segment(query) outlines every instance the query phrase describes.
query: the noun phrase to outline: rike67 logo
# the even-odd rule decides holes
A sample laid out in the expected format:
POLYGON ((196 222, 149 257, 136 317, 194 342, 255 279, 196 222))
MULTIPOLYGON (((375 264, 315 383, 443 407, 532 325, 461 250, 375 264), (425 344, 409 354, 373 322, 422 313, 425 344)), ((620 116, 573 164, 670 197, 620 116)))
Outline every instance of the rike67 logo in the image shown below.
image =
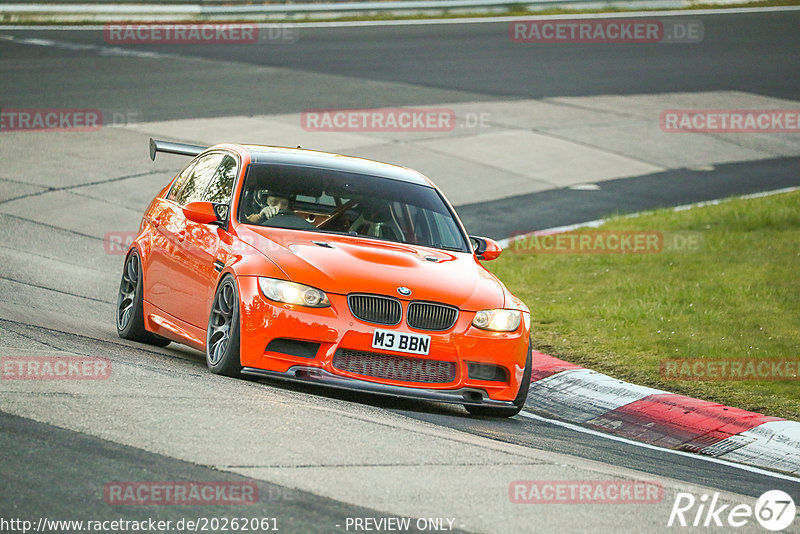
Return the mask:
POLYGON ((793 523, 796 513, 795 504, 791 496, 780 490, 771 490, 762 494, 758 499, 754 507, 748 504, 738 504, 734 506, 719 503, 719 493, 715 493, 709 498, 709 494, 704 494, 698 498, 693 494, 684 492, 678 493, 668 520, 667 526, 716 527, 724 527, 737 528, 747 525, 754 518, 764 528, 771 531, 780 531, 786 529, 793 523))

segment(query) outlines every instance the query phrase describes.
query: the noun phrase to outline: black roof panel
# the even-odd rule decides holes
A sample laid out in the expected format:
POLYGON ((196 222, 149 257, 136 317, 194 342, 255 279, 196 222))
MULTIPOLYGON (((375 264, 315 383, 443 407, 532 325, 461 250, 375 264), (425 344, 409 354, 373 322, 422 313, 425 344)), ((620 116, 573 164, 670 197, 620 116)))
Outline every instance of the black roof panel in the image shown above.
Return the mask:
POLYGON ((423 185, 430 186, 430 181, 419 172, 407 168, 360 158, 310 150, 257 145, 240 145, 250 152, 252 162, 259 164, 274 164, 304 166, 348 172, 385 178, 423 185))

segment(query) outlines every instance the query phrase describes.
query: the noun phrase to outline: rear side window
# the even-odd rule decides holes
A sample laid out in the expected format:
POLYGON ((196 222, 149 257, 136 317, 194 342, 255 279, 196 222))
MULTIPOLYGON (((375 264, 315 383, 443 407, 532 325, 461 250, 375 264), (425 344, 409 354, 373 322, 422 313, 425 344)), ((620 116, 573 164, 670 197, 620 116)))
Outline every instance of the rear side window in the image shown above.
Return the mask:
POLYGON ((189 171, 189 175, 185 182, 175 195, 173 200, 180 205, 184 205, 194 201, 202 200, 207 187, 214 176, 217 168, 223 158, 223 154, 213 153, 201 157, 196 162, 193 168, 189 171))

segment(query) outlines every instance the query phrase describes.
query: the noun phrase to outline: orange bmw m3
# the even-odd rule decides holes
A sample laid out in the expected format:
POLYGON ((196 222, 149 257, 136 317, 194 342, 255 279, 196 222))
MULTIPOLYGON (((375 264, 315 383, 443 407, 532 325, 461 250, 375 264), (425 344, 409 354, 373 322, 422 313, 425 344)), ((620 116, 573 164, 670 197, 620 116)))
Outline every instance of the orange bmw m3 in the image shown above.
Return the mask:
POLYGON ((455 211, 438 188, 424 175, 406 168, 368 160, 308 150, 263 146, 225 144, 206 147, 150 140, 151 159, 159 152, 187 155, 193 158, 151 202, 125 259, 116 312, 117 329, 120 337, 163 346, 173 341, 204 351, 210 371, 229 376, 248 375, 298 381, 379 394, 461 404, 473 415, 509 417, 520 412, 527 396, 532 368, 529 309, 478 261, 495 259, 502 249, 491 239, 468 236, 455 211))

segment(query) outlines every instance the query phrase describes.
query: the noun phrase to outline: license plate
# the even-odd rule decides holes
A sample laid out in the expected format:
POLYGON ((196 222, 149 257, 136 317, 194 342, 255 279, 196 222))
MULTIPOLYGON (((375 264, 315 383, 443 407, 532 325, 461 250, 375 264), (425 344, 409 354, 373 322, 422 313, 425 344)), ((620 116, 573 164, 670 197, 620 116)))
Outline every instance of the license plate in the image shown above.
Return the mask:
POLYGON ((424 355, 429 353, 431 336, 425 335, 377 329, 373 333, 372 347, 375 348, 400 352, 424 355))

